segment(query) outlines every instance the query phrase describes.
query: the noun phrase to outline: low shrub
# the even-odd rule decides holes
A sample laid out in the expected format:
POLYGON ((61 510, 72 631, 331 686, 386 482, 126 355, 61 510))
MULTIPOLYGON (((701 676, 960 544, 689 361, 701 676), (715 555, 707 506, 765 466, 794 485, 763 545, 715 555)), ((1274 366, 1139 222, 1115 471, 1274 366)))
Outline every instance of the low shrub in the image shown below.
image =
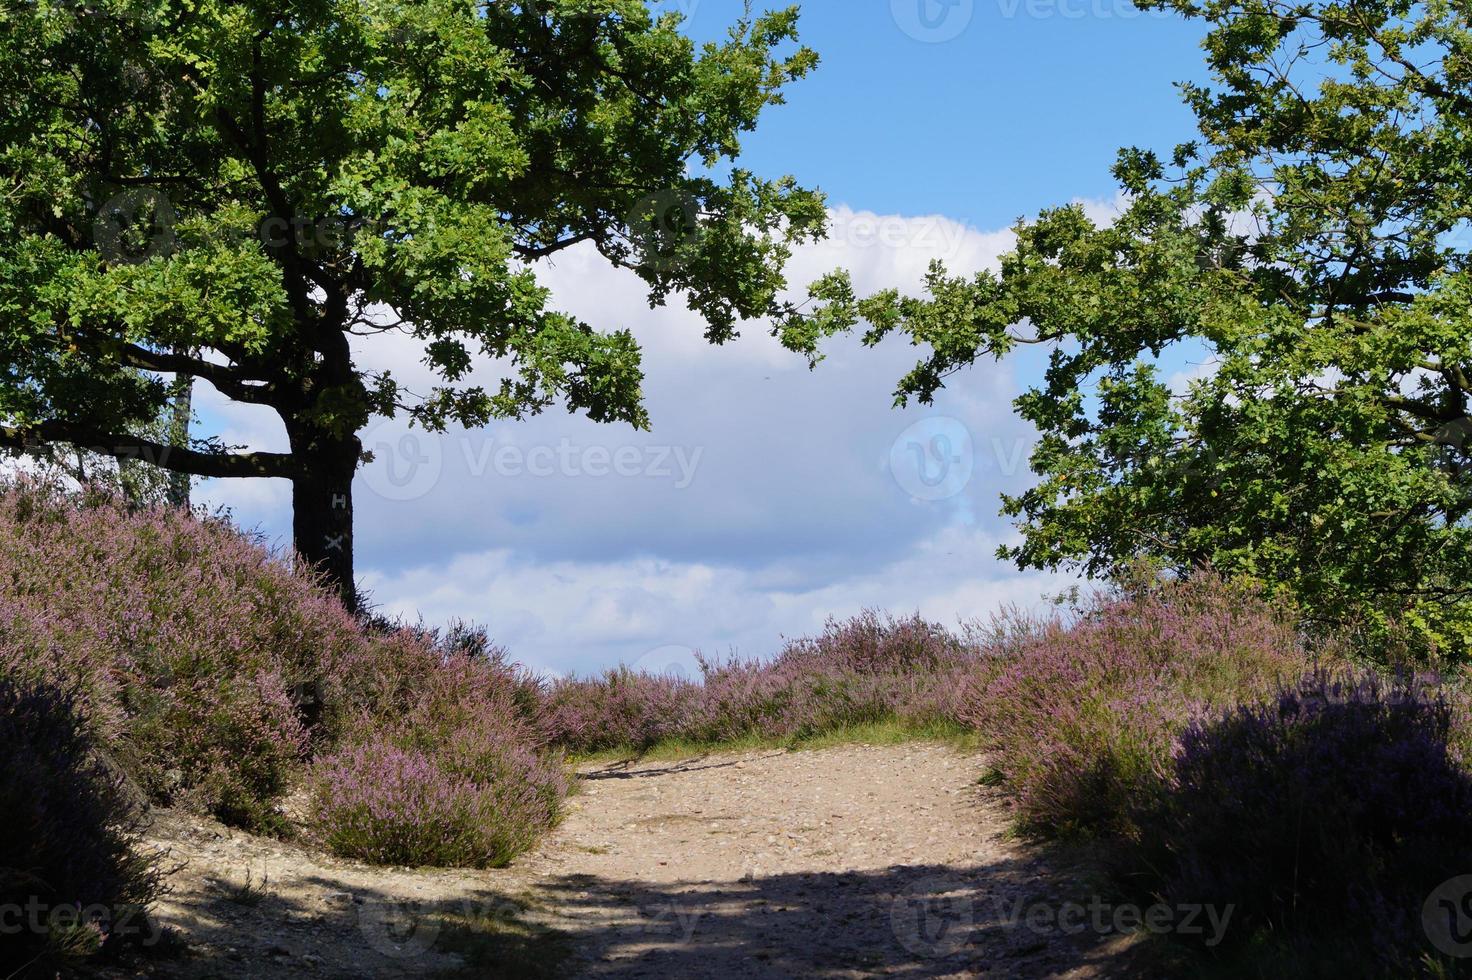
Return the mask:
POLYGON ((19 909, 20 922, 9 917, 6 932, 18 924, 20 931, 5 936, 0 948, 0 976, 53 974, 68 961, 148 933, 147 910, 159 890, 156 857, 140 850, 137 836, 142 816, 141 806, 118 774, 100 758, 87 726, 78 713, 76 696, 56 687, 32 684, 0 668, 0 810, 7 822, 7 832, 0 836, 0 906, 19 909))
POLYGON ((567 679, 554 684, 543 701, 542 724, 551 739, 572 751, 646 750, 661 742, 717 743, 749 739, 781 741, 806 739, 857 726, 892 723, 918 729, 954 725, 952 698, 973 657, 968 647, 946 630, 917 616, 900 620, 868 611, 846 621, 830 620, 819 636, 789 641, 773 660, 700 661, 700 680, 646 674, 620 668, 593 679, 567 679))
POLYGON ((1444 696, 1422 684, 1384 681, 1375 676, 1317 671, 1269 701, 1233 709, 1187 726, 1162 793, 1140 813, 1138 835, 1119 876, 1127 888, 1174 905, 1189 903, 1234 909, 1227 943, 1238 948, 1261 943, 1290 953, 1309 947, 1325 970, 1355 963, 1354 975, 1405 975, 1429 948, 1421 919, 1424 901, 1445 878, 1472 870, 1472 778, 1451 756, 1452 709, 1444 696))
POLYGON ((1200 713, 1265 694, 1303 673, 1312 659, 1299 638, 1291 614, 1245 589, 1204 573, 1190 579, 1163 583, 1126 595, 1103 595, 1070 616, 1061 613, 1037 620, 1013 618, 993 626, 995 641, 978 661, 958 699, 957 717, 980 734, 1027 831, 1057 837, 1128 834, 1135 797, 1166 774, 1177 734, 1200 713))
MULTIPOLYGON (((458 626, 445 633, 358 622, 331 593, 226 523, 175 510, 134 510, 106 495, 65 493, 54 486, 22 480, 0 488, 0 579, 8 583, 0 602, 0 664, 11 676, 72 689, 89 731, 152 801, 199 810, 254 831, 291 832, 281 799, 306 777, 317 787, 348 778, 364 751, 396 752, 425 762, 487 826, 474 846, 396 853, 396 862, 440 864, 448 853, 472 855, 475 862, 501 862, 552 824, 566 790, 559 756, 548 751, 536 725, 543 692, 479 632, 458 626)), ((395 793, 402 797, 420 770, 404 761, 395 793)), ((314 831, 335 817, 325 804, 315 813, 314 831)), ((374 851, 342 845, 342 852, 370 858, 374 851)))
POLYGON ((481 755, 474 766, 448 764, 435 753, 405 749, 390 743, 377 742, 352 747, 322 760, 314 770, 313 818, 323 844, 341 856, 379 864, 417 866, 500 867, 531 845, 550 824, 556 812, 558 774, 548 771, 544 760, 522 747, 507 747, 481 755))
POLYGON ((554 684, 546 697, 541 714, 543 728, 556 743, 573 752, 587 753, 619 748, 642 752, 663 741, 688 738, 701 727, 700 720, 705 709, 705 697, 700 684, 683 678, 637 672, 622 667, 609 670, 600 678, 564 679, 554 684))
POLYGON ((311 773, 312 803, 309 824, 317 838, 338 855, 379 863, 427 866, 499 867, 532 844, 555 823, 569 787, 559 754, 548 752, 534 722, 539 687, 478 632, 455 629, 446 637, 420 630, 398 630, 365 650, 372 663, 346 665, 332 685, 331 712, 325 722, 338 748, 315 763, 311 773))
POLYGON ((21 481, 0 492, 0 578, 8 584, 0 603, 0 635, 17 671, 77 688, 95 731, 134 780, 156 801, 195 808, 251 830, 281 830, 283 821, 272 802, 282 795, 307 755, 311 732, 300 707, 303 692, 317 689, 328 676, 324 668, 364 641, 351 617, 322 589, 222 522, 170 509, 134 511, 107 496, 67 494, 52 486, 21 481))
POLYGON ((789 674, 888 676, 932 676, 968 660, 969 650, 956 636, 942 626, 915 615, 905 618, 885 616, 873 610, 866 610, 847 620, 830 619, 819 636, 790 641, 779 654, 772 666, 789 674))

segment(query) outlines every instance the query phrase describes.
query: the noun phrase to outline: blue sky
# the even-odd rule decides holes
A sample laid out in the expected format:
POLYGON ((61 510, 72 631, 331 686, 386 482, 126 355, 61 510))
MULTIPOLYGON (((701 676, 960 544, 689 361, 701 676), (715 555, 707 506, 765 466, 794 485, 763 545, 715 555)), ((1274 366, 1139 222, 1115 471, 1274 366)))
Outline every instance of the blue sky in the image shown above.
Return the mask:
MULTIPOLYGON (((1141 12, 1124 0, 825 0, 803 4, 802 37, 824 59, 820 70, 793 89, 788 105, 774 113, 748 143, 747 159, 758 172, 794 172, 824 188, 833 201, 882 213, 942 214, 982 229, 1006 227, 1018 217, 1074 197, 1109 198, 1115 191, 1108 171, 1121 145, 1170 147, 1193 135, 1192 118, 1175 93, 1174 82, 1201 75, 1200 26, 1155 11, 1141 12), (928 36, 950 40, 923 42, 906 33, 923 7, 944 26, 928 36)), ((698 38, 716 38, 742 10, 741 0, 673 0, 664 7, 687 10, 690 32, 698 38)))
MULTIPOLYGON (((841 341, 816 373, 775 345, 758 324, 725 349, 703 344, 698 321, 681 308, 650 311, 637 281, 587 252, 573 250, 539 271, 561 307, 601 326, 628 326, 643 343, 653 431, 639 434, 555 412, 523 423, 433 437, 386 421, 364 436, 379 458, 361 473, 355 489, 359 574, 384 611, 439 624, 457 618, 484 623, 513 656, 541 670, 585 673, 621 661, 659 669, 688 665, 693 653, 769 655, 781 641, 868 606, 924 614, 949 623, 988 615, 1003 604, 1037 606, 1068 579, 1018 572, 992 556, 1015 533, 998 514, 999 494, 1026 486, 1029 434, 1009 405, 1037 371, 1037 361, 1021 358, 963 373, 930 407, 890 408, 892 385, 914 358, 900 343, 872 352, 841 341)), ((835 221, 831 240, 795 256, 790 277, 797 286, 836 266, 850 268, 862 289, 914 286, 932 257, 969 272, 996 262, 1016 218, 1075 199, 1107 218, 1116 195, 1108 170, 1122 144, 1168 148, 1193 134, 1172 83, 1200 75, 1199 28, 1113 0, 828 0, 804 4, 803 37, 824 62, 749 139, 742 164, 766 176, 792 173, 827 192, 835 221)), ((230 508, 239 522, 283 543, 289 526, 289 487, 277 481, 201 486, 196 499, 230 508)), ((200 390, 201 429, 256 448, 285 448, 278 422, 200 390)), ((718 37, 741 12, 741 0, 671 0, 696 38, 718 37)), ((417 354, 408 340, 380 338, 359 345, 361 367, 392 367, 412 381, 417 354)))

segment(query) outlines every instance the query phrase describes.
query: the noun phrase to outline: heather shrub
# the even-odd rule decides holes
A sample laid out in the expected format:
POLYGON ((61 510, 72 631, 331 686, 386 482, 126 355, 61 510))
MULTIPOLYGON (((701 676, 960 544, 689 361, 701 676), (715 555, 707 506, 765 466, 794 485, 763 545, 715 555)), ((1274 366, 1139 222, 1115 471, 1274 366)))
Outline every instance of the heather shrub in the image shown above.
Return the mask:
POLYGON ((865 725, 895 723, 920 729, 954 724, 953 696, 971 663, 972 651, 944 628, 916 616, 899 620, 868 611, 846 621, 830 620, 819 636, 790 641, 771 661, 732 658, 721 662, 701 658, 702 677, 697 681, 638 673, 621 667, 598 678, 563 680, 553 685, 543 701, 542 727, 558 743, 577 753, 614 749, 642 751, 662 742, 718 743, 745 739, 800 740, 865 725))
POLYGON ((393 743, 376 742, 352 747, 321 760, 314 772, 313 816, 323 844, 339 855, 373 863, 418 866, 500 867, 531 845, 552 824, 561 791, 559 773, 540 756, 523 746, 505 746, 493 753, 482 753, 474 766, 447 764, 434 753, 404 749, 393 743))
POLYGON ((1240 947, 1260 942, 1290 952, 1310 946, 1315 953, 1298 960, 1354 964, 1357 975, 1405 975, 1428 949, 1421 921, 1423 901, 1445 878, 1472 870, 1472 778, 1449 753, 1453 709, 1443 695, 1425 685, 1319 670, 1269 700, 1220 713, 1187 726, 1162 791, 1139 815, 1139 832, 1120 879, 1138 894, 1158 896, 1167 903, 1208 903, 1235 909, 1227 943, 1240 947))
POLYGON ((918 730, 931 730, 949 720, 943 704, 957 682, 954 670, 933 669, 923 665, 908 669, 856 671, 847 664, 786 657, 786 651, 771 663, 735 661, 707 667, 704 688, 705 709, 697 736, 700 740, 717 741, 755 736, 763 739, 800 740, 864 726, 891 723, 918 730))
POLYGON ((642 752, 663 741, 691 737, 699 728, 698 716, 703 709, 704 695, 700 684, 681 678, 635 672, 623 667, 608 670, 601 678, 560 680, 551 687, 542 709, 542 726, 558 744, 574 752, 593 752, 622 747, 642 752))
MULTIPOLYGON (((69 495, 43 483, 19 482, 0 490, 0 578, 9 586, 0 598, 0 667, 13 676, 72 688, 92 735, 108 747, 120 767, 155 802, 191 807, 252 830, 290 831, 280 800, 305 778, 319 791, 311 825, 317 833, 361 802, 381 833, 413 834, 415 826, 392 827, 379 795, 404 808, 420 796, 431 801, 423 818, 401 808, 406 819, 443 829, 448 812, 478 828, 453 847, 426 848, 412 863, 500 863, 551 825, 567 790, 559 756, 547 751, 536 722, 544 692, 476 630, 456 626, 445 633, 356 621, 331 593, 222 521, 173 510, 134 511, 104 494, 69 495), (367 752, 397 761, 380 772, 363 768, 367 752), (384 794, 373 793, 375 780, 386 780, 384 794)), ((408 861, 413 852, 332 839, 339 852, 371 859, 383 853, 408 861)))
POLYGON ((88 727, 78 714, 76 697, 54 686, 37 685, 0 670, 0 809, 8 822, 8 832, 0 836, 0 905, 23 909, 20 932, 6 935, 0 949, 0 976, 53 973, 68 959, 83 956, 147 930, 146 911, 156 894, 159 878, 154 856, 139 851, 137 837, 142 810, 121 777, 99 757, 88 727))
POLYGON ((1246 589, 1204 574, 1124 594, 1103 595, 1069 617, 1059 613, 1042 619, 999 623, 992 632, 1003 639, 978 662, 958 699, 957 717, 979 732, 1017 806, 1021 824, 1031 832, 1063 837, 1128 833, 1133 803, 1142 788, 1156 783, 1168 769, 1177 733, 1203 712, 1275 690, 1286 680, 1301 675, 1310 661, 1289 613, 1246 589))
POLYGON ((866 610, 847 620, 830 619, 819 636, 789 641, 772 664, 776 669, 797 673, 837 675, 856 674, 869 676, 892 675, 910 676, 935 674, 966 659, 967 649, 950 631, 917 615, 903 618, 882 615, 874 610, 866 610))
POLYGON ((568 786, 559 755, 546 751, 534 717, 539 687, 478 633, 457 628, 444 638, 423 630, 398 630, 359 653, 370 660, 346 664, 329 685, 331 709, 325 721, 339 747, 313 764, 310 825, 317 837, 338 855, 375 862, 423 866, 501 866, 555 824, 568 786))
POLYGON ((224 523, 173 510, 133 511, 107 496, 73 496, 42 484, 20 482, 0 491, 0 578, 8 584, 0 605, 0 652, 15 671, 75 688, 97 735, 113 749, 120 764, 154 800, 207 811, 229 822, 255 829, 280 829, 282 819, 273 806, 308 753, 311 732, 299 702, 326 681, 325 666, 362 641, 353 620, 328 594, 224 523))

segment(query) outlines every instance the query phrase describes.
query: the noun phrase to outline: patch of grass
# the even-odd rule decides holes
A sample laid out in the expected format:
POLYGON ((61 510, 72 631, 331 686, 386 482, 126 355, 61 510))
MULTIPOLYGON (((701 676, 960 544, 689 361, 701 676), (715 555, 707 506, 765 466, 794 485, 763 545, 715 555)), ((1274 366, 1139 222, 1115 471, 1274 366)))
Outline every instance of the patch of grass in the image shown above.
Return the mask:
POLYGON ((469 912, 447 913, 439 916, 440 931, 436 948, 458 955, 464 962, 464 967, 443 973, 444 979, 494 977, 514 977, 526 980, 558 980, 567 974, 567 962, 572 954, 571 937, 566 933, 526 919, 525 915, 536 907, 527 901, 508 900, 491 907, 469 912))
POLYGON ((248 907, 258 907, 271 894, 269 874, 264 871, 258 882, 255 878, 253 872, 247 867, 244 882, 238 885, 225 885, 226 899, 235 904, 248 907))
POLYGON ((963 752, 976 751, 981 741, 974 731, 956 723, 939 722, 922 726, 911 725, 897 720, 886 720, 789 738, 773 738, 754 734, 724 741, 663 740, 646 749, 628 746, 569 756, 569 762, 576 764, 617 763, 631 760, 676 761, 709 754, 766 751, 812 751, 848 745, 896 745, 914 742, 928 742, 948 744, 963 752))
POLYGON ((1005 786, 1007 781, 1006 773, 1002 770, 994 766, 990 766, 986 770, 978 780, 978 785, 992 788, 1005 786))

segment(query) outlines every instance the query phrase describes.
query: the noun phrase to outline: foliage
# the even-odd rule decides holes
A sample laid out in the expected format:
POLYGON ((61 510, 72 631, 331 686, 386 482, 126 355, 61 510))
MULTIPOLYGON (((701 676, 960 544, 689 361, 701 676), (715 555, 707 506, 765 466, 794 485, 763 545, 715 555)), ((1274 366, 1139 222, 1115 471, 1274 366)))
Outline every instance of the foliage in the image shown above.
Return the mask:
POLYGON ((1288 613, 1249 591, 1204 574, 1185 581, 1155 585, 1130 595, 1104 594, 1069 618, 1062 615, 1000 624, 995 633, 1006 638, 992 647, 989 662, 972 676, 961 695, 957 718, 978 730, 1027 830, 1047 836, 1110 836, 1128 832, 1136 796, 1166 772, 1179 732, 1198 714, 1266 694, 1302 673, 1310 661, 1288 613))
POLYGON ((1144 149, 1124 149, 1115 170, 1124 195, 1118 217, 1098 223, 1076 205, 1053 209, 1017 227, 1017 245, 996 270, 962 278, 933 267, 923 298, 885 292, 860 300, 841 274, 814 288, 822 308, 787 325, 787 343, 814 353, 823 336, 865 319, 869 344, 899 332, 928 351, 899 385, 895 398, 928 401, 953 370, 1033 342, 1053 348, 1045 378, 1015 403, 1041 436, 1031 460, 1040 482, 1004 504, 1025 533, 1023 542, 1000 550, 1024 567, 1075 566, 1102 577, 1142 555, 1181 571, 1205 565, 1265 582, 1297 599, 1310 622, 1355 628, 1372 651, 1397 630, 1409 635, 1421 651, 1462 658, 1472 643, 1470 416, 1472 178, 1466 121, 1472 108, 1472 34, 1465 5, 1332 0, 1287 4, 1271 0, 1148 0, 1144 4, 1203 20, 1211 85, 1182 86, 1201 133, 1165 158, 1144 149), (1159 367, 1188 359, 1206 364, 1207 374, 1183 386, 1159 367))
POLYGON ((483 867, 504 865, 554 824, 569 788, 558 754, 546 752, 535 722, 540 688, 487 642, 483 632, 457 628, 444 637, 418 630, 397 630, 377 643, 356 648, 334 673, 344 680, 329 684, 330 715, 324 721, 335 749, 312 765, 311 781, 314 791, 309 827, 333 851, 344 856, 381 863, 483 867))
POLYGON ((21 927, 0 945, 0 970, 7 976, 52 973, 70 957, 80 957, 152 929, 146 911, 158 891, 157 857, 139 849, 142 809, 121 778, 98 754, 98 745, 78 712, 79 700, 58 687, 26 683, 0 659, 0 805, 12 829, 0 841, 0 905, 12 910, 6 925, 21 927))
POLYGON ((328 665, 361 640, 350 617, 309 579, 295 576, 270 554, 223 523, 168 509, 135 511, 108 497, 75 498, 45 484, 21 483, 0 493, 0 576, 8 585, 0 599, 0 650, 32 676, 80 685, 90 722, 140 786, 155 800, 203 809, 231 823, 259 829, 280 829, 281 821, 271 801, 282 795, 309 748, 310 732, 299 706, 326 681, 328 665))
POLYGON ((363 747, 390 746, 427 758, 427 764, 476 789, 480 806, 505 804, 498 845, 479 852, 502 860, 552 823, 566 789, 558 763, 532 727, 538 690, 477 632, 459 628, 446 634, 394 627, 371 629, 357 622, 321 584, 292 570, 222 521, 200 519, 180 510, 135 511, 104 495, 70 496, 48 485, 24 481, 0 491, 0 629, 0 662, 9 674, 74 687, 89 728, 151 800, 206 811, 232 824, 274 833, 290 830, 280 802, 319 757, 349 758, 363 747))
POLYGON ((686 678, 647 674, 621 667, 608 670, 601 677, 560 679, 550 687, 542 712, 542 726, 556 743, 576 752, 592 752, 622 748, 638 752, 646 751, 659 743, 689 737, 702 713, 702 692, 699 684, 686 678))
POLYGON ((0 52, 0 169, 13 178, 0 203, 0 443, 14 448, 60 441, 205 477, 286 477, 296 484, 297 547, 353 600, 348 495, 363 449, 356 435, 374 417, 400 413, 431 429, 533 415, 559 402, 598 421, 646 425, 638 344, 621 324, 588 324, 551 308, 533 263, 584 242, 644 278, 653 304, 682 293, 717 344, 733 337, 739 320, 774 312, 791 244, 823 233, 823 199, 787 178, 764 180, 737 166, 743 136, 817 60, 796 42, 796 8, 742 18, 723 41, 695 46, 674 14, 656 14, 642 0, 539 0, 535 3, 337 0, 286 3, 105 0, 98 4, 5 4, 0 52), (230 399, 271 409, 283 420, 291 452, 237 452, 214 437, 172 448, 135 430, 158 416, 167 394, 163 375, 199 378, 230 399), (437 384, 415 395, 390 374, 356 368, 350 337, 402 331, 421 343, 437 384), (475 384, 476 361, 502 360, 507 375, 475 384))
POLYGON ((564 790, 559 773, 526 747, 485 744, 472 776, 463 765, 446 765, 429 752, 403 749, 393 744, 376 742, 356 745, 321 760, 314 771, 313 821, 323 842, 337 855, 379 864, 486 868, 503 866, 517 854, 532 845, 551 824, 564 790))
POLYGON ((791 640, 773 660, 702 661, 700 680, 645 674, 619 667, 596 679, 570 679, 555 683, 545 698, 542 714, 545 730, 559 743, 578 753, 618 749, 646 750, 662 742, 719 743, 755 738, 777 741, 812 738, 837 731, 892 721, 917 730, 953 725, 947 705, 969 660, 964 644, 941 627, 916 616, 899 620, 869 610, 846 621, 830 620, 819 637, 791 640))
POLYGON ((1258 942, 1286 949, 1317 941, 1321 950, 1334 946, 1333 963, 1354 963, 1358 975, 1397 975, 1429 949, 1422 923, 1422 902, 1451 874, 1472 865, 1472 778, 1448 753, 1452 713, 1445 697, 1423 684, 1319 671, 1266 702, 1248 704, 1191 724, 1183 735, 1165 791, 1140 818, 1137 843, 1129 856, 1127 883, 1135 891, 1173 904, 1193 903, 1235 908, 1227 942, 1239 947, 1258 942))
MULTIPOLYGON (((170 472, 142 458, 115 458, 73 444, 57 442, 30 446, 25 450, 29 467, 44 479, 69 481, 73 486, 101 488, 137 507, 162 506, 188 506, 192 479, 186 474, 170 472)), ((130 426, 130 434, 174 446, 187 446, 191 407, 191 393, 184 382, 175 382, 171 387, 171 404, 165 409, 166 415, 147 424, 130 426)))

